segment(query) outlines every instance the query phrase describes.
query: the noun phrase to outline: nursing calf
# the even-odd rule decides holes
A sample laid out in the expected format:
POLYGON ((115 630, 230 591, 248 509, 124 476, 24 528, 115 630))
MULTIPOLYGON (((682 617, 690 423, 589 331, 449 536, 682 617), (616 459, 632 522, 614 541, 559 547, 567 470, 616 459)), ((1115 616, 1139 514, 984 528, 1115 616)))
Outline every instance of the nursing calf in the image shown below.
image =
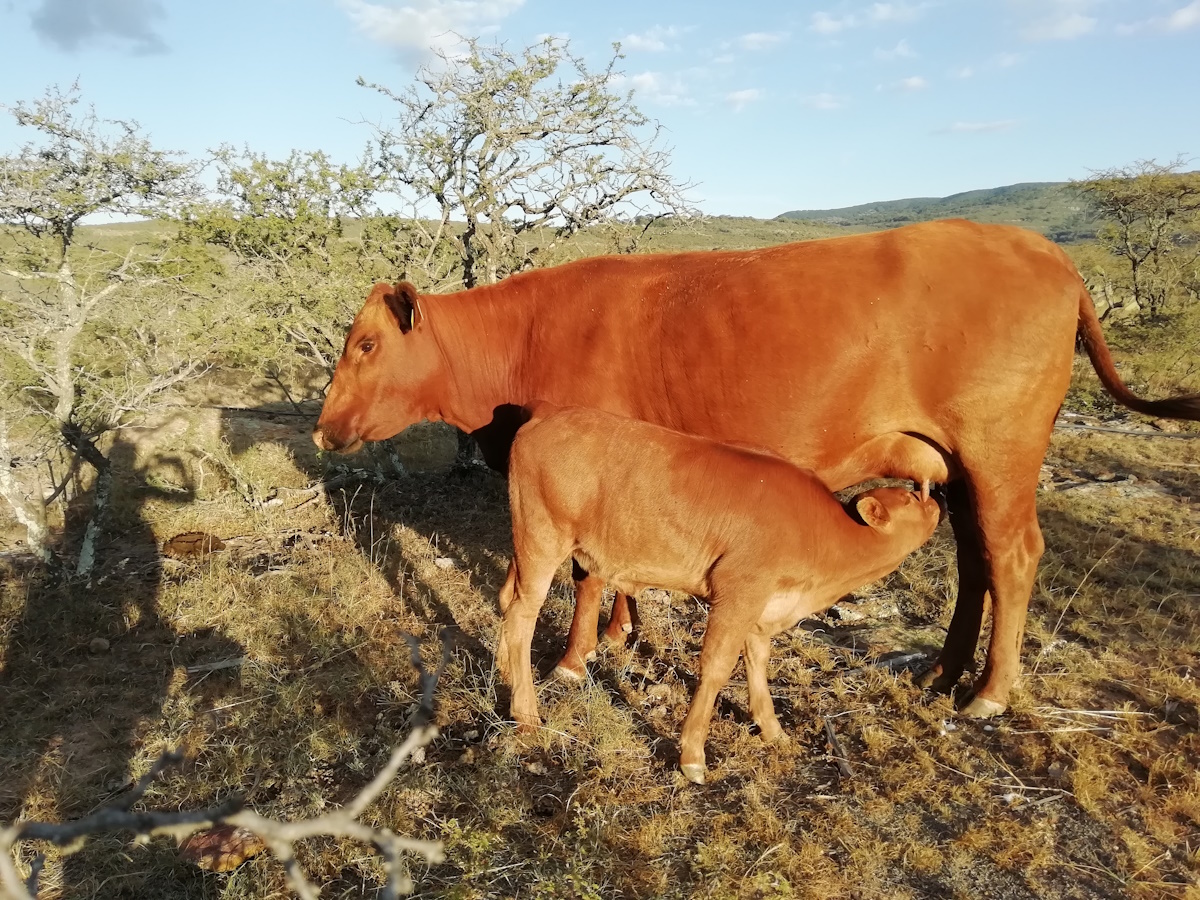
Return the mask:
POLYGON ((881 488, 864 493, 854 501, 861 523, 852 518, 814 474, 768 453, 685 434, 591 409, 541 407, 518 433, 510 456, 509 483, 515 554, 499 598, 503 616, 496 662, 512 686, 512 715, 524 729, 540 724, 531 668, 531 645, 536 619, 558 567, 567 558, 629 595, 647 586, 682 591, 707 599, 710 607, 700 660, 700 679, 681 732, 681 769, 692 782, 704 781, 704 745, 717 694, 726 683, 740 655, 745 659, 752 717, 768 741, 782 735, 766 683, 771 636, 830 606, 845 594, 890 572, 930 537, 941 516, 937 501, 901 488, 881 488))

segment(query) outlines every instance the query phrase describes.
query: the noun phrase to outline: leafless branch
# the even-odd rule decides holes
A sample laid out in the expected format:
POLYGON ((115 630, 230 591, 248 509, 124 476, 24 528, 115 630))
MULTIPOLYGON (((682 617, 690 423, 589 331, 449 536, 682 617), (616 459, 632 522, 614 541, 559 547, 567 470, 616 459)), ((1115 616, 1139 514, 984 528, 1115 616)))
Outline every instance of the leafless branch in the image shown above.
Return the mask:
POLYGON ((181 840, 198 832, 219 826, 234 826, 258 836, 283 864, 290 886, 301 898, 316 900, 320 892, 307 878, 294 855, 296 843, 317 836, 344 837, 374 846, 384 859, 389 878, 380 896, 390 899, 412 892, 413 886, 404 864, 405 855, 417 856, 434 865, 445 859, 441 842, 415 839, 398 835, 386 827, 373 827, 357 821, 418 749, 427 746, 439 735, 433 721, 433 694, 450 656, 450 638, 443 632, 439 665, 431 673, 423 664, 416 639, 406 634, 414 667, 419 672, 420 697, 413 730, 405 741, 394 748, 387 763, 371 781, 341 809, 300 821, 284 821, 268 818, 246 808, 238 797, 207 809, 169 812, 133 810, 156 778, 169 767, 179 765, 184 759, 178 752, 165 752, 139 781, 128 796, 81 819, 69 823, 19 822, 0 830, 0 885, 13 900, 36 900, 38 874, 45 863, 42 853, 34 858, 29 875, 23 880, 13 860, 13 849, 23 841, 45 841, 59 847, 69 847, 98 834, 127 831, 142 836, 165 835, 181 840))

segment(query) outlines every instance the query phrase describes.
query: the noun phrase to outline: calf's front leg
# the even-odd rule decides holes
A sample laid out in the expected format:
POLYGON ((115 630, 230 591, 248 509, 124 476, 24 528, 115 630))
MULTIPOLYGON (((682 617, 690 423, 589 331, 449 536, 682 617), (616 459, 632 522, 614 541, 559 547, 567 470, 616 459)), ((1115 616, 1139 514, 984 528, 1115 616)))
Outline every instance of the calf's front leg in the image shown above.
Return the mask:
POLYGON ((680 743, 680 767, 685 777, 697 784, 704 784, 706 765, 704 748, 718 692, 726 685, 740 654, 740 649, 745 641, 745 628, 739 623, 739 613, 734 604, 723 602, 714 594, 700 657, 700 680, 682 727, 680 743))
POLYGON ((771 635, 755 631, 747 636, 743 653, 746 671, 750 708, 754 722, 759 726, 763 740, 771 742, 784 738, 785 734, 774 712, 772 699, 769 692, 768 671, 771 639, 771 635))

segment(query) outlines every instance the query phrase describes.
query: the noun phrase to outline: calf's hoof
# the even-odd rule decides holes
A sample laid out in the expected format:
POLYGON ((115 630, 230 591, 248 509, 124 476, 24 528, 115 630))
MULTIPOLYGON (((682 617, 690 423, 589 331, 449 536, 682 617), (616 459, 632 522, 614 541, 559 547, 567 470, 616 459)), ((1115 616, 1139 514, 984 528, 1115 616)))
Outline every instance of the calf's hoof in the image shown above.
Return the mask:
POLYGON ((944 673, 939 665, 935 665, 914 678, 914 683, 920 688, 940 693, 951 693, 958 680, 957 676, 952 677, 949 673, 944 673))
POLYGON ((761 739, 767 743, 784 742, 788 740, 788 736, 779 724, 776 722, 759 726, 761 739))
POLYGON ((700 763, 687 763, 680 766, 682 772, 687 779, 693 783, 701 785, 705 783, 705 766, 700 763))
POLYGON ((531 715, 513 712, 513 717, 516 723, 516 730, 518 734, 527 735, 535 733, 541 726, 541 721, 540 716, 535 713, 531 715))
POLYGON ((979 696, 974 696, 961 710, 962 715, 972 718, 981 719, 992 718, 1005 712, 1007 704, 979 696))

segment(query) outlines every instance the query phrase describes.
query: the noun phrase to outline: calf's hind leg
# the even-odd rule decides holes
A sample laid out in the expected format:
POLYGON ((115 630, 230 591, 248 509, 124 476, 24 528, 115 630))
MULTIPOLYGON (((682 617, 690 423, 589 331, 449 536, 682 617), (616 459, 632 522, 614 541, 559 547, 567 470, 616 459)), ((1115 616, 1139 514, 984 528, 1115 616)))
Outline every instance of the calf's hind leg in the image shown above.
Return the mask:
POLYGON ((521 731, 531 731, 540 724, 532 672, 531 645, 538 615, 551 585, 559 560, 566 555, 565 551, 556 558, 546 553, 524 554, 519 551, 510 565, 508 576, 500 594, 502 617, 497 652, 497 663, 501 673, 511 685, 511 713, 521 731))

